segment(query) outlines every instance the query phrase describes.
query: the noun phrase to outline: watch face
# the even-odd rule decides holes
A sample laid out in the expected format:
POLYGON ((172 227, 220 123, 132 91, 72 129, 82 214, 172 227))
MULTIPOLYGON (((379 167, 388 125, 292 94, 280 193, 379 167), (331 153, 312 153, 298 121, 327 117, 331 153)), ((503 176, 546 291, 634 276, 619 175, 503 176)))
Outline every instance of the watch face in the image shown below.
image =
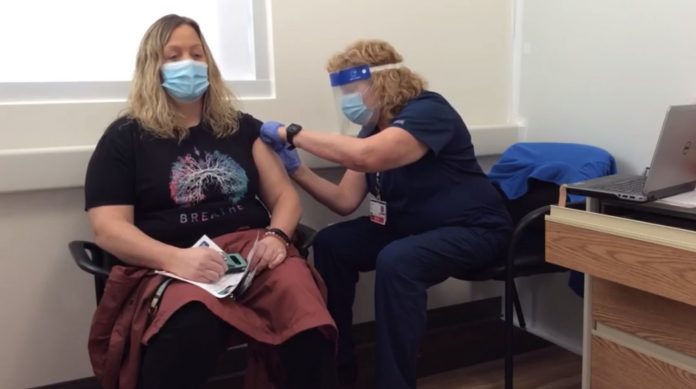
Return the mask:
POLYGON ((290 133, 295 134, 299 132, 302 128, 302 127, 298 125, 293 123, 294 124, 290 124, 286 129, 287 132, 290 133))
POLYGON ((291 123, 286 129, 286 135, 287 133, 286 139, 290 146, 289 149, 294 149, 295 147, 293 139, 302 129, 302 127, 301 126, 294 123, 291 123))

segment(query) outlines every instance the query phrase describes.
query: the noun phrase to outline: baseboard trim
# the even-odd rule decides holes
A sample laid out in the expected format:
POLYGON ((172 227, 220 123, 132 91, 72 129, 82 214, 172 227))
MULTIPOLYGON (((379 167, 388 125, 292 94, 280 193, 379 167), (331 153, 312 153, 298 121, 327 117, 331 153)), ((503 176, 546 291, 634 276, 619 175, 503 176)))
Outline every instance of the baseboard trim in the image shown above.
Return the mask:
MULTIPOLYGON (((500 319, 501 305, 501 297, 495 297, 486 299, 434 309, 428 312, 428 327, 418 362, 418 377, 422 377, 501 358, 504 354, 504 322, 500 319)), ((360 388, 371 388, 374 381, 374 360, 375 356, 374 341, 374 321, 355 325, 354 330, 357 358, 360 362, 359 367, 359 381, 356 386, 360 388)), ((205 389, 229 388, 241 388, 246 360, 246 350, 241 348, 226 352, 219 362, 216 377, 207 384, 205 389)), ((545 347, 551 344, 545 340, 516 328, 515 343, 515 352, 519 354, 545 347)), ((92 377, 40 387, 35 389, 99 389, 96 378, 92 377)))
POLYGON ((34 389, 95 389, 99 389, 100 387, 96 380, 97 379, 93 377, 89 377, 76 380, 68 381, 39 387, 31 388, 34 389))

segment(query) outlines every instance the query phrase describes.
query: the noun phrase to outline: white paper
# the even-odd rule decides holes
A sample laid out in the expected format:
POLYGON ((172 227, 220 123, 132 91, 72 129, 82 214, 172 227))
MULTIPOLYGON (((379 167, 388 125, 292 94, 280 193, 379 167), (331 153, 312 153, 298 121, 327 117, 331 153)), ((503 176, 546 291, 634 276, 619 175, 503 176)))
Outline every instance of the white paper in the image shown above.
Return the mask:
MULTIPOLYGON (((250 265, 252 261, 258 239, 258 235, 248 255, 247 262, 247 267, 244 272, 224 275, 217 281, 213 283, 205 283, 193 281, 165 271, 157 270, 156 273, 160 274, 198 286, 216 297, 221 298, 230 296, 233 297, 241 295, 248 287, 251 283, 255 275, 255 270, 249 271, 250 265)), ((225 252, 218 246, 208 236, 204 235, 191 247, 209 247, 221 253, 225 252)))
POLYGON ((696 207, 696 190, 687 192, 661 199, 655 202, 676 206, 690 208, 696 207))

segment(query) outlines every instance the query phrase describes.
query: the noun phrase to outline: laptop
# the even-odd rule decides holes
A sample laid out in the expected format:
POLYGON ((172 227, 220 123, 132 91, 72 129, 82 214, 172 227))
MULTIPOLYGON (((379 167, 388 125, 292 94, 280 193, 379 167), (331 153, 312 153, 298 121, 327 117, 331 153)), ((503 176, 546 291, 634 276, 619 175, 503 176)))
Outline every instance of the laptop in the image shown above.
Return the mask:
POLYGON ((568 193, 587 195, 598 198, 615 198, 637 202, 647 202, 693 190, 696 185, 696 105, 672 106, 668 109, 650 166, 644 175, 612 175, 567 185, 568 193))

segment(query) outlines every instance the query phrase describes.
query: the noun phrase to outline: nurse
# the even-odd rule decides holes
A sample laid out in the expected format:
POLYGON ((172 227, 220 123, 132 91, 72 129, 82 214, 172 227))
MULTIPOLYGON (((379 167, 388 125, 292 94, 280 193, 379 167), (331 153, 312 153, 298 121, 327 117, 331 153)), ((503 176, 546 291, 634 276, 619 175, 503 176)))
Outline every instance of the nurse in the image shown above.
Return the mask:
POLYGON ((260 135, 279 155, 292 179, 317 200, 340 215, 348 215, 358 208, 369 193, 369 215, 332 225, 319 232, 314 243, 314 261, 328 288, 328 307, 339 329, 338 361, 342 382, 354 382, 357 371, 351 331, 355 286, 361 272, 376 270, 374 299, 377 337, 377 388, 416 388, 416 359, 426 326, 427 292, 428 288, 462 272, 490 264, 504 252, 513 226, 502 200, 478 164, 469 132, 461 117, 443 96, 425 89, 425 80, 402 63, 402 57, 387 41, 367 40, 354 43, 328 60, 330 81, 342 111, 347 119, 362 127, 357 138, 307 129, 298 124, 264 123, 260 135), (300 162, 295 147, 347 168, 339 183, 326 181, 300 162))

